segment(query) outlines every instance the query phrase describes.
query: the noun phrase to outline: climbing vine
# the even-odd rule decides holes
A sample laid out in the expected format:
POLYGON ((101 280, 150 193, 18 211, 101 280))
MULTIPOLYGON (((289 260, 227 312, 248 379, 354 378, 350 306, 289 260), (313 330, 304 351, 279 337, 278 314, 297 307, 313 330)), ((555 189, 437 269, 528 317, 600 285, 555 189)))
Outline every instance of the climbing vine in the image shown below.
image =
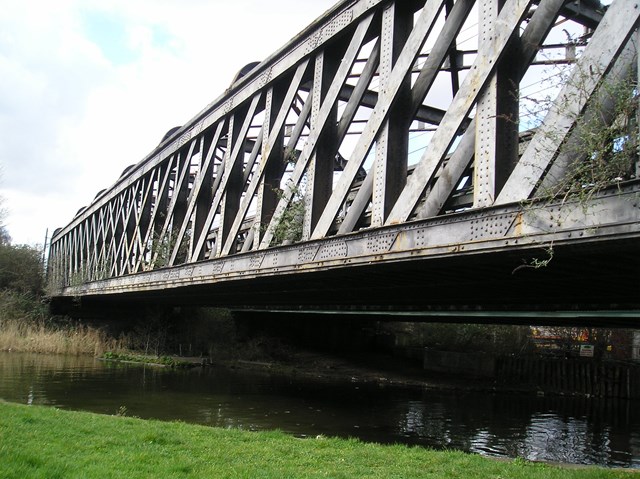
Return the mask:
MULTIPOLYGON (((305 208, 304 196, 298 187, 293 187, 293 194, 287 207, 277 222, 272 228, 272 244, 276 245, 281 244, 285 244, 297 242, 302 239, 305 208)), ((279 189, 275 192, 280 200, 284 197, 284 191, 279 189)))

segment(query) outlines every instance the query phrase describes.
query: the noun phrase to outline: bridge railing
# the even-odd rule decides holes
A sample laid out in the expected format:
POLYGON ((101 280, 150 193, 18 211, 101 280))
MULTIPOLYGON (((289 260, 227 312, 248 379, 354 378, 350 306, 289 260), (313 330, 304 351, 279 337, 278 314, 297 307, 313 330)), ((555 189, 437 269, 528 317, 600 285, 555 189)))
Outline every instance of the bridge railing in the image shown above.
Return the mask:
MULTIPOLYGON (((585 142, 576 126, 581 118, 594 117, 607 127, 624 121, 612 106, 592 106, 606 84, 630 78, 635 89, 638 62, 635 50, 638 5, 630 0, 615 0, 608 8, 589 2, 509 0, 354 0, 342 1, 275 54, 248 71, 221 96, 132 167, 53 236, 50 251, 50 283, 57 288, 273 247, 285 243, 319 239, 458 211, 527 200, 545 191, 566 192, 565 182, 574 162, 592 161, 595 153, 577 148, 585 142), (543 111, 530 112, 532 104, 543 111)), ((635 148, 638 133, 621 130, 609 140, 610 151, 635 148)), ((638 176, 637 154, 632 161, 611 180, 621 182, 638 176)), ((624 125, 635 129, 635 117, 624 125)))

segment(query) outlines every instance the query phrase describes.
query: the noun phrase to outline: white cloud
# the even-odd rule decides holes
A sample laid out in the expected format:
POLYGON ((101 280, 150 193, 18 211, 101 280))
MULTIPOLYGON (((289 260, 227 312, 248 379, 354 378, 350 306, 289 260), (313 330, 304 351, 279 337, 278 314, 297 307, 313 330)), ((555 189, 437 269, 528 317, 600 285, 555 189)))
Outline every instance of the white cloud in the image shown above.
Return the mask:
POLYGON ((0 162, 2 168, 0 190, 10 214, 8 221, 9 231, 16 243, 42 243, 45 231, 67 224, 79 208, 88 204, 98 191, 113 184, 125 167, 142 159, 159 141, 167 129, 187 121, 223 92, 237 71, 245 64, 269 56, 333 4, 333 0, 263 2, 255 0, 130 1, 64 0, 53 2, 34 0, 13 1, 0 0, 0 162))

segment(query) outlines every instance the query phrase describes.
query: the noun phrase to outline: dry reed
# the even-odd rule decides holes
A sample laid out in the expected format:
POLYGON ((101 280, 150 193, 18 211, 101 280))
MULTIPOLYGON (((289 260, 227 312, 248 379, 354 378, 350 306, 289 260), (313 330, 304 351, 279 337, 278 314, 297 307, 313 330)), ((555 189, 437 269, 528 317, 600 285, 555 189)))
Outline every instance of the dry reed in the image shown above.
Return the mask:
POLYGON ((44 321, 31 321, 9 320, 0 320, 0 351, 32 352, 39 353, 76 355, 87 354, 99 356, 108 351, 121 351, 126 349, 120 340, 109 337, 104 331, 86 325, 76 325, 61 327, 45 323, 44 321))
POLYGON ((56 320, 50 317, 48 309, 39 297, 6 289, 0 291, 0 351, 9 351, 54 354, 80 355, 88 354, 98 356, 108 351, 127 351, 124 346, 125 338, 118 340, 107 335, 105 331, 91 326, 76 323, 64 318, 56 320))

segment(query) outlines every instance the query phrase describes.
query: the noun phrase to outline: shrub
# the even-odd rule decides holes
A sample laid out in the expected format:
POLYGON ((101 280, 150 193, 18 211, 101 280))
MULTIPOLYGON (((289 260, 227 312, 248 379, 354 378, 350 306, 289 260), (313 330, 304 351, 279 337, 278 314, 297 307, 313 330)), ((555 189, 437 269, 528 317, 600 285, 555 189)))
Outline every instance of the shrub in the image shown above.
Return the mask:
POLYGON ((43 281, 43 275, 42 252, 37 248, 25 245, 13 245, 0 243, 0 289, 4 290, 8 289, 22 294, 30 294, 37 297, 42 293, 43 281))

